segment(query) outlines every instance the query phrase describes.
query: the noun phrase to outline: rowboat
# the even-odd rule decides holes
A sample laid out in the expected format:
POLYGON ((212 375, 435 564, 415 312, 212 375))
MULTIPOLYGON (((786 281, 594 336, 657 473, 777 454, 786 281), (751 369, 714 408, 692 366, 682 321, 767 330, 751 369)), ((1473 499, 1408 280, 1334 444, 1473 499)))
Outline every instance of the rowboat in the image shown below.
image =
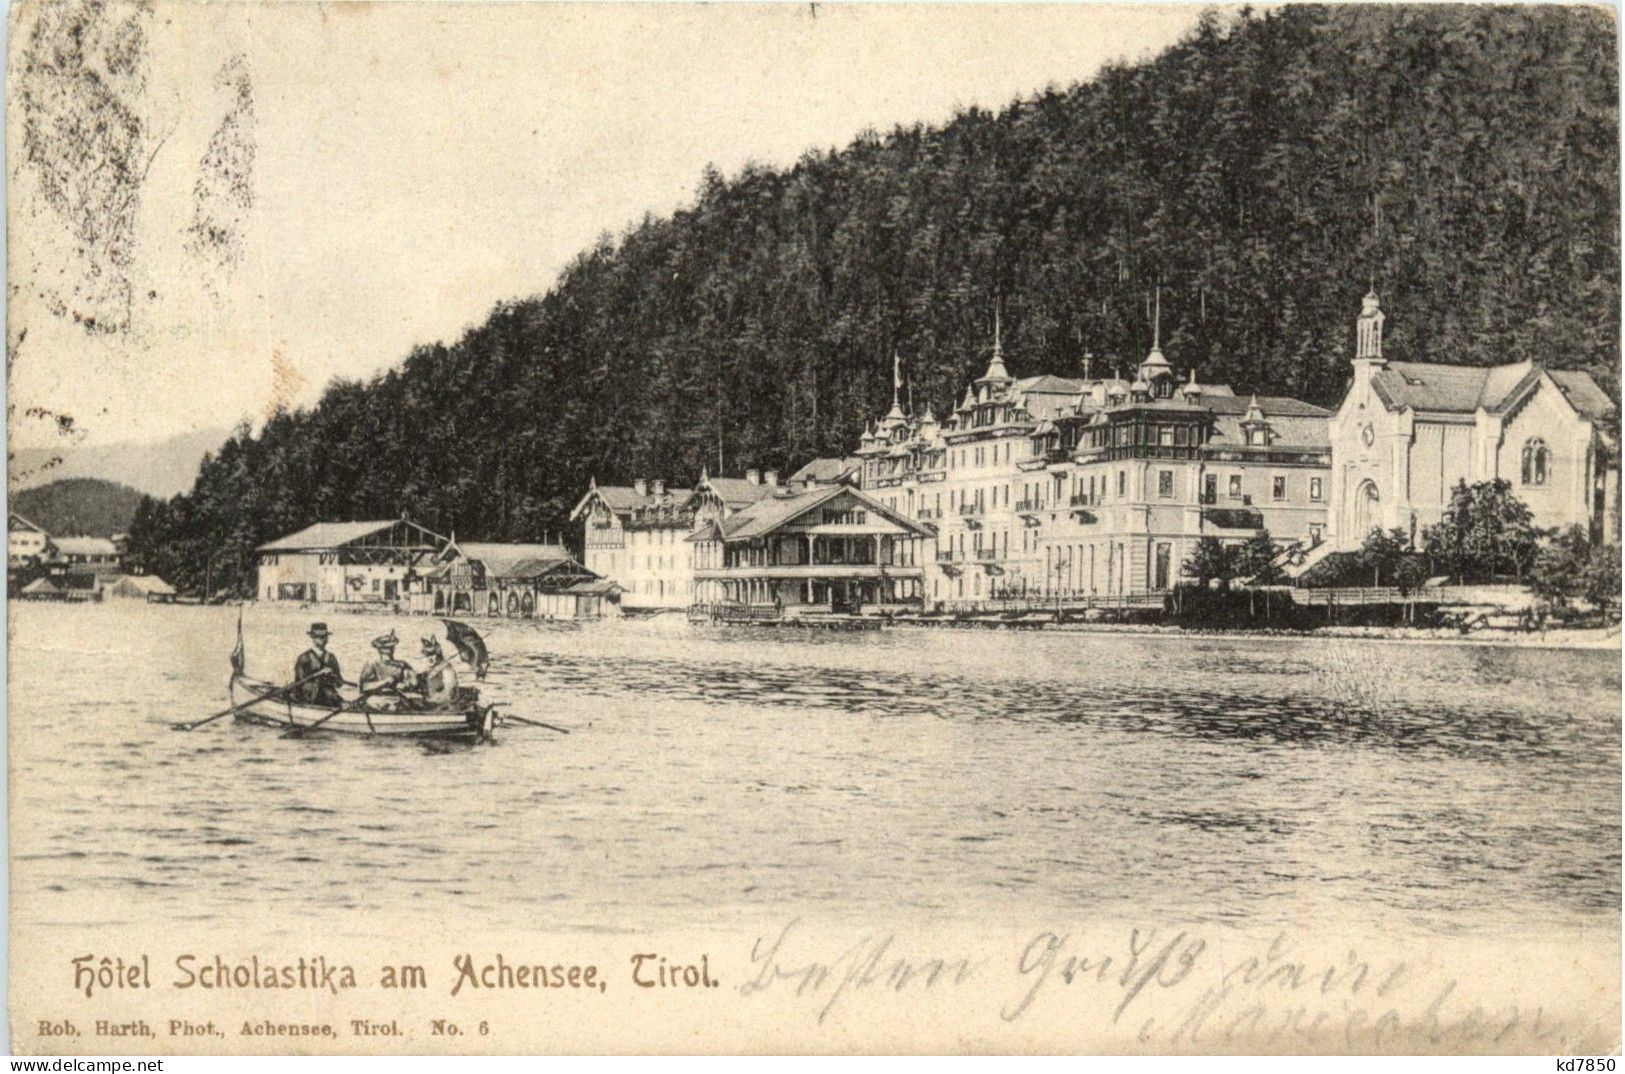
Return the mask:
POLYGON ((236 721, 292 729, 320 724, 319 731, 385 737, 482 739, 489 736, 496 721, 495 706, 481 706, 477 689, 459 688, 457 702, 449 706, 431 706, 408 699, 380 697, 360 700, 348 695, 344 709, 335 714, 333 706, 293 701, 278 685, 235 673, 229 686, 233 705, 249 702, 260 696, 268 699, 235 712, 236 721))

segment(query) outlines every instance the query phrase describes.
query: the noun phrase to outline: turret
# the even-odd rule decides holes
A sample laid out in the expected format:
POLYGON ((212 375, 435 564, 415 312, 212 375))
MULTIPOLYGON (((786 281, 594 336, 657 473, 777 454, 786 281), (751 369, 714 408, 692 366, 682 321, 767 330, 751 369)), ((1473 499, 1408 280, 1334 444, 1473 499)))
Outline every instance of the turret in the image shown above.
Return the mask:
POLYGON ((1193 404, 1199 403, 1202 395, 1202 387, 1197 383, 1194 367, 1189 372, 1188 383, 1183 387, 1182 392, 1187 401, 1193 404))
POLYGON ((1247 445, 1269 446, 1269 429, 1267 419, 1263 412, 1255 392, 1250 398, 1249 405, 1241 424, 1247 445))
POLYGON ((992 353, 988 367, 984 375, 976 382, 980 384, 994 382, 1005 383, 1011 380, 1004 363, 1002 349, 1002 334, 1000 314, 996 306, 995 317, 995 338, 992 353))
POLYGON ((1361 313, 1356 322, 1356 350, 1354 360, 1356 364, 1367 363, 1376 368, 1382 368, 1385 364, 1382 349, 1382 336, 1385 317, 1381 310, 1377 293, 1373 289, 1364 296, 1361 313))

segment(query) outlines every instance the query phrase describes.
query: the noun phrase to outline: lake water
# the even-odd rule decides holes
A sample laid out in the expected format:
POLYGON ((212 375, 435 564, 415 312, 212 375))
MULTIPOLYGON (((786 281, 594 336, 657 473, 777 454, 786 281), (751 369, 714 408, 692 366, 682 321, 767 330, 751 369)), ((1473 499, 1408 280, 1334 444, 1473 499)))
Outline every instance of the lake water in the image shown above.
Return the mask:
MULTIPOLYGON (((1620 654, 1326 639, 1261 640, 1129 635, 900 630, 854 635, 692 627, 673 618, 575 625, 477 621, 493 653, 484 695, 523 715, 572 728, 570 736, 510 725, 496 744, 448 749, 320 735, 296 741, 226 719, 187 735, 168 726, 223 708, 236 609, 118 605, 75 607, 11 603, 10 720, 14 924, 112 927, 149 918, 219 922, 237 915, 329 914, 356 921, 381 912, 608 930, 717 923, 745 913, 903 914, 982 922, 1055 912, 1120 920, 1294 921, 1332 913, 1437 932, 1617 924, 1620 905, 1620 654)), ((249 606, 245 616, 249 672, 285 681, 314 612, 249 606)), ((344 670, 357 673, 372 635, 396 627, 410 659, 433 620, 326 614, 344 670)))

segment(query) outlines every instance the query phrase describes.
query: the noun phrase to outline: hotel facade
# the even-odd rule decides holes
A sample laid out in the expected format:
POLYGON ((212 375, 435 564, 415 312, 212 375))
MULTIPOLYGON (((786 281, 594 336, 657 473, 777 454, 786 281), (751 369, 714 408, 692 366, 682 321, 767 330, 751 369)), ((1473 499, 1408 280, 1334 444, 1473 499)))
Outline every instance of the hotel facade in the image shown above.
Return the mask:
POLYGON ((664 607, 717 601, 841 608, 869 605, 956 609, 1028 603, 1080 606, 1155 603, 1182 580, 1184 563, 1205 537, 1237 545, 1267 534, 1289 576, 1335 550, 1357 549, 1373 528, 1402 529, 1418 542, 1425 526, 1437 522, 1455 482, 1507 478, 1544 528, 1578 525, 1615 540, 1619 524, 1617 447, 1605 427, 1614 405, 1585 372, 1550 371, 1530 362, 1488 368, 1384 361, 1381 352, 1382 313, 1373 293, 1357 318, 1352 383, 1336 413, 1292 397, 1237 393, 1174 368, 1156 340, 1131 377, 1012 376, 996 326, 989 364, 947 416, 904 412, 896 374, 891 409, 866 427, 852 455, 809 462, 781 489, 775 475, 701 479, 694 490, 667 494, 659 482, 624 488, 592 487, 579 506, 588 566, 664 607), (633 559, 630 519, 668 531, 633 559))
POLYGON ((1130 380, 1010 375, 997 335, 989 364, 951 415, 939 422, 929 410, 916 419, 904 413, 898 402, 860 441, 861 486, 890 508, 935 524, 939 532, 925 578, 925 602, 950 607, 1016 600, 1087 604, 1150 597, 1177 585, 1184 560, 1204 536, 1238 544, 1265 530, 1279 546, 1309 549, 1320 543, 1326 530, 1330 466, 1327 410, 1280 396, 1238 398, 1227 385, 1199 383, 1191 370, 1182 384, 1157 342, 1130 380))

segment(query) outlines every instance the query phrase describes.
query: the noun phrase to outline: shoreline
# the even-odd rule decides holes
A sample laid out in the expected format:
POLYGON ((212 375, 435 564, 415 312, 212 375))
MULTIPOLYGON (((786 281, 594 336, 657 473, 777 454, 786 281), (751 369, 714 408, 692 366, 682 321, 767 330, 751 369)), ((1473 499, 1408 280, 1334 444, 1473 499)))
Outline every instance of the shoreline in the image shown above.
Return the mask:
MULTIPOLYGON (((1220 640, 1230 638, 1250 640, 1302 640, 1316 637, 1399 643, 1417 643, 1595 651, 1621 651, 1621 628, 1558 628, 1532 632, 1490 630, 1464 634, 1452 629, 1390 626, 1331 626, 1310 630, 1190 627, 1150 623, 1058 623, 1046 622, 1015 628, 1050 633, 1129 635, 1148 637, 1187 637, 1220 640)), ((946 629, 1012 629, 994 621, 984 625, 973 620, 946 629)), ((905 620, 889 625, 919 628, 946 627, 944 622, 905 620)))
MULTIPOLYGON (((1163 623, 1056 622, 1027 622, 1017 625, 1001 620, 877 619, 881 628, 1028 631, 1050 634, 1094 634, 1217 640, 1289 641, 1322 638, 1408 644, 1465 645, 1533 649, 1617 652, 1622 650, 1622 627, 1555 628, 1531 632, 1490 629, 1467 634, 1451 629, 1393 626, 1329 626, 1310 630, 1192 627, 1163 623)), ((624 622, 638 623, 673 619, 679 610, 613 619, 579 620, 477 616, 455 616, 459 621, 482 622, 568 623, 575 626, 624 622)), ((414 615, 385 607, 340 604, 299 606, 301 611, 346 615, 414 615)), ((228 607, 234 604, 254 605, 260 602, 244 601, 218 605, 174 605, 182 607, 228 607)), ((760 622, 748 625, 770 629, 788 629, 781 623, 760 622)), ((688 625, 704 627, 714 624, 696 623, 688 625)))

